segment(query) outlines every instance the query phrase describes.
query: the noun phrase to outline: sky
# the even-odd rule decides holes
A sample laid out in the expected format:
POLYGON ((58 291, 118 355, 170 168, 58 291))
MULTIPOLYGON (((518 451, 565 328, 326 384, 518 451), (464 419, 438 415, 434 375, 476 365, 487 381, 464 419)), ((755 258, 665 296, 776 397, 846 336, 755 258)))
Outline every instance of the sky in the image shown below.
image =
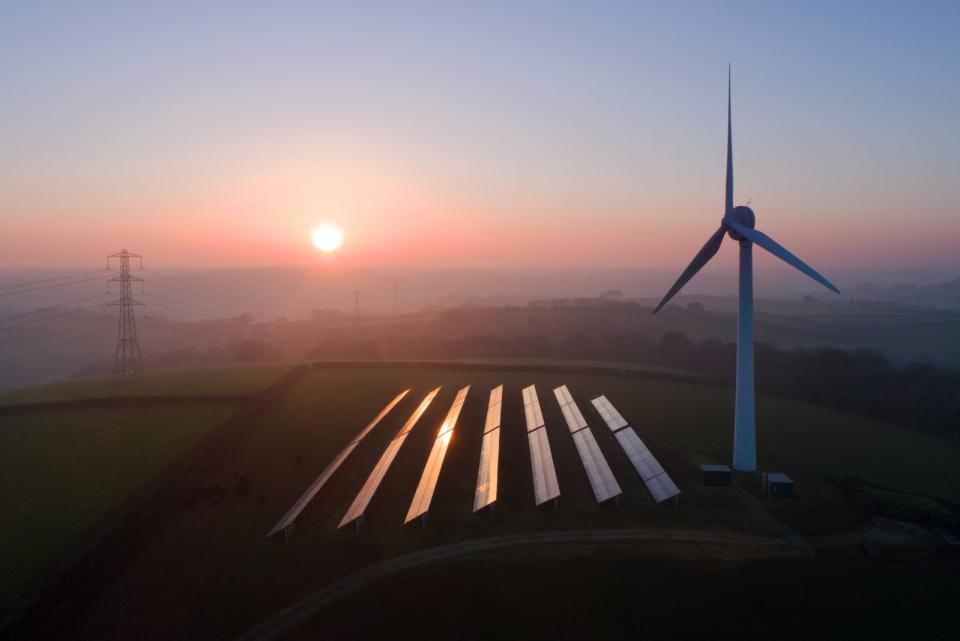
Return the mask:
MULTIPOLYGON (((960 37, 960 4, 953 2, 655 3, 613 2, 355 3, 81 3, 7 2, 0 10, 0 269, 100 267, 106 255, 123 247, 142 254, 151 265, 189 268, 283 265, 431 268, 631 268, 679 272, 717 226, 723 210, 727 65, 733 64, 735 201, 753 205, 760 228, 825 273, 960 272, 960 37), (346 238, 340 251, 324 257, 310 243, 310 230, 322 221, 338 224, 346 238)), ((730 243, 710 269, 730 269, 737 254, 730 243)))

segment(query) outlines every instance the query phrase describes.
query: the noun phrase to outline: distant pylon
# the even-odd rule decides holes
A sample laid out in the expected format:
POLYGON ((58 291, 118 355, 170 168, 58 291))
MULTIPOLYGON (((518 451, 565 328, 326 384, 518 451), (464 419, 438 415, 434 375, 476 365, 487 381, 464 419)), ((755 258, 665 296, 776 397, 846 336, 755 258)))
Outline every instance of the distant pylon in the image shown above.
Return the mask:
POLYGON ((144 375, 144 369, 135 325, 134 306, 144 304, 133 299, 132 282, 142 282, 141 278, 131 276, 130 269, 130 258, 138 258, 142 270, 142 256, 123 250, 108 257, 108 269, 110 265, 110 259, 119 257, 120 265, 120 275, 109 279, 111 283, 117 280, 120 284, 120 298, 110 304, 121 307, 118 322, 118 336, 113 369, 114 378, 125 379, 132 379, 144 375))

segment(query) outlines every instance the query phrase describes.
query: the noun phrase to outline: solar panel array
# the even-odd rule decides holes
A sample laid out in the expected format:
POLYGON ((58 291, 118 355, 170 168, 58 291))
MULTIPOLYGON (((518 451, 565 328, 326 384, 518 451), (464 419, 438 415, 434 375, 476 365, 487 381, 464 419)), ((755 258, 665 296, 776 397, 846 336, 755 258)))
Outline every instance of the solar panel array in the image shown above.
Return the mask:
POLYGON ((524 408, 530 453, 534 488, 535 504, 540 505, 548 501, 559 497, 560 491, 546 430, 535 387, 531 385, 523 389, 524 408))
POLYGON ((679 489, 636 433, 634 429, 628 424, 605 396, 600 396, 591 401, 611 430, 653 497, 658 503, 680 494, 679 489))
MULTIPOLYGON (((597 501, 602 502, 621 496, 622 491, 587 422, 566 385, 561 385, 553 390, 597 501)), ((613 434, 657 503, 679 495, 679 489, 634 430, 605 396, 599 396, 591 402, 613 434)), ((535 386, 531 385, 522 390, 524 413, 528 438, 535 502, 537 506, 561 496, 545 422, 535 386)), ((503 400, 503 384, 491 390, 483 426, 482 444, 474 500, 473 512, 496 504, 498 493, 500 437, 503 400)), ((428 513, 455 427, 470 389, 469 385, 459 390, 438 430, 405 519, 409 522, 428 513)), ((361 522, 374 495, 381 484, 408 435, 426 411, 441 389, 437 387, 428 393, 390 441, 337 527, 361 522)), ((267 536, 289 529, 303 510, 360 443, 411 390, 404 390, 382 409, 378 415, 343 448, 293 505, 267 536)))
POLYGON ((453 435, 453 431, 469 390, 469 385, 459 391, 445 419, 440 427, 417 488, 405 518, 405 524, 426 514, 429 509, 446 453, 453 435))
POLYGON ((480 461, 477 479, 473 511, 477 511, 493 504, 497 500, 498 480, 498 469, 503 386, 501 385, 491 390, 483 431, 480 461))
POLYGON ((622 491, 613 474, 581 412, 565 384, 553 390, 569 429, 573 436, 574 442, 587 474, 593 492, 598 503, 603 502, 620 495, 622 491))
POLYGON ((345 448, 341 450, 334 459, 313 482, 267 535, 268 537, 293 525, 298 516, 357 446, 379 423, 411 390, 407 389, 400 393, 386 406, 380 412, 345 448))
POLYGON ((389 444, 338 526, 339 529, 359 519, 365 514, 367 507, 408 434, 426 410, 439 391, 440 386, 428 393, 401 428, 398 433, 389 444))

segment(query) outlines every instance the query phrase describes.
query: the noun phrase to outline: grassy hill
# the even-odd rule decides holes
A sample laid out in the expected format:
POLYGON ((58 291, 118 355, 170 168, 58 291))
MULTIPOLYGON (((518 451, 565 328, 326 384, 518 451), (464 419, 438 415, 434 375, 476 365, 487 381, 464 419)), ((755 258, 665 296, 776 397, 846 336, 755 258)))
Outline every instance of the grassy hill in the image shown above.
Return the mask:
POLYGON ((3 393, 0 397, 0 466, 4 479, 0 486, 0 547, 6 551, 0 558, 0 604, 17 593, 31 576, 63 552, 82 543, 91 528, 135 490, 196 445, 209 431, 229 417, 250 394, 260 391, 279 377, 289 366, 265 365, 213 368, 205 370, 154 372, 141 381, 119 384, 109 379, 92 379, 3 393), (161 397, 180 396, 180 401, 142 406, 111 406, 107 399, 121 397, 161 397), (105 401, 98 407, 71 408, 60 405, 83 399, 100 399, 105 401), (204 403, 204 395, 236 396, 234 403, 204 403), (187 403, 193 397, 200 401, 187 403))
MULTIPOLYGON (((505 363, 501 369, 461 367, 354 367, 317 365, 271 404, 252 414, 157 495, 150 519, 129 527, 120 544, 102 559, 61 620, 51 620, 43 631, 51 638, 231 638, 335 578, 387 559, 436 546, 518 533, 618 529, 658 532, 691 531, 782 540, 784 520, 802 536, 827 537, 857 528, 857 514, 827 476, 851 476, 888 488, 960 501, 960 444, 937 440, 885 424, 779 398, 760 397, 758 407, 760 466, 792 475, 802 498, 787 504, 760 499, 746 481, 731 490, 708 490, 699 486, 697 464, 729 461, 732 435, 732 391, 718 386, 634 376, 517 370, 505 363), (678 509, 654 503, 625 456, 588 401, 600 393, 607 395, 633 424, 683 491, 678 509), (579 458, 552 394, 553 386, 568 384, 625 493, 619 507, 595 504, 579 458), (531 382, 537 384, 562 491, 559 510, 534 508, 520 390, 531 382), (489 389, 505 384, 501 461, 501 493, 495 513, 471 514, 483 419, 489 389), (427 527, 401 525, 437 429, 458 388, 472 385, 440 476, 427 527), (405 443, 372 503, 359 537, 352 529, 337 531, 337 524, 389 440, 429 388, 444 387, 405 443), (266 533, 331 459, 399 390, 412 390, 359 447, 301 517, 290 541, 264 539, 266 533), (239 477, 249 480, 249 490, 240 489, 239 477)), ((690 558, 735 565, 747 552, 737 548, 676 543, 665 546, 663 564, 675 559, 690 570, 690 558)), ((517 578, 516 593, 531 594, 548 586, 574 591, 576 581, 553 572, 548 583, 517 578)), ((423 587, 422 608, 442 594, 408 576, 399 583, 388 581, 381 591, 409 584, 423 587)), ((624 551, 624 563, 641 575, 649 560, 634 544, 624 551)), ((602 552, 569 545, 561 547, 578 558, 602 552)), ((778 554, 789 560, 797 554, 784 540, 778 554)), ((471 576, 446 574, 444 581, 471 581, 471 576)), ((549 608, 549 593, 530 607, 549 608)), ((440 599, 453 611, 464 604, 440 599)), ((18 472, 26 477, 39 463, 18 472)), ((642 546, 649 553, 663 546, 642 546)), ((60 444, 47 437, 47 448, 60 444)), ((494 556, 496 564, 513 562, 494 556)), ((626 576, 613 581, 625 587, 626 576)))

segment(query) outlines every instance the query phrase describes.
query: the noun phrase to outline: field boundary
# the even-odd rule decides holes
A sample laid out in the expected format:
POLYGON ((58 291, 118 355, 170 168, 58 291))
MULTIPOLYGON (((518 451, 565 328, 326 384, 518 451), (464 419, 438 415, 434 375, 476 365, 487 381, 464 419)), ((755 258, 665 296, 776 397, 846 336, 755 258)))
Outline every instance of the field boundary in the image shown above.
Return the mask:
POLYGON ((248 394, 165 395, 123 396, 112 396, 26 403, 7 405, 0 405, 0 416, 7 416, 50 411, 96 409, 116 409, 163 405, 240 405, 249 402, 257 396, 259 391, 248 394))
POLYGON ((310 367, 315 370, 364 368, 377 369, 435 369, 489 371, 538 372, 610 376, 705 384, 723 386, 727 384, 723 381, 700 374, 675 371, 646 370, 628 367, 619 367, 612 363, 608 366, 558 362, 554 364, 550 363, 536 363, 532 364, 501 362, 486 363, 473 361, 430 360, 325 360, 311 362, 310 367))
MULTIPOLYGON (((92 583, 109 583, 112 564, 120 563, 128 550, 139 543, 143 534, 154 530, 164 518, 195 474, 208 470, 210 465, 215 464, 215 452, 240 433, 275 403, 310 370, 306 365, 297 365, 282 373, 275 382, 262 391, 239 397, 242 407, 209 432, 198 445, 133 492, 91 529, 84 545, 66 551, 31 580, 20 594, 0 609, 0 638, 55 637, 61 623, 85 608, 85 596, 97 592, 92 583)), ((148 406, 154 397, 136 397, 134 404, 144 401, 148 406)))
POLYGON ((381 578, 417 567, 446 560, 499 549, 528 545, 631 542, 638 541, 665 543, 713 544, 791 550, 793 545, 787 539, 741 534, 687 530, 609 529, 600 530, 547 531, 474 539, 417 551, 391 558, 346 575, 313 592, 307 594, 293 604, 274 613, 239 637, 234 641, 270 641, 306 621, 324 607, 340 599, 363 589, 381 578))

